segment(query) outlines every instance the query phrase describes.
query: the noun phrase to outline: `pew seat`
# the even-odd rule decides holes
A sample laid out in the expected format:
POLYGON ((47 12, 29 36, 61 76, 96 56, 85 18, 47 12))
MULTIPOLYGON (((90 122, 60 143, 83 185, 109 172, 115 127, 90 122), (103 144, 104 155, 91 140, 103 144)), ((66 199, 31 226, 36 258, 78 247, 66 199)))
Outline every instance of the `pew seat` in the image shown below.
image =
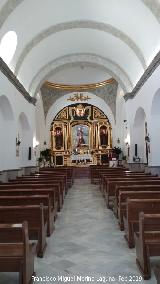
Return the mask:
MULTIPOLYGON (((33 240, 37 240, 37 256, 39 257, 43 257, 46 246, 47 245, 46 241, 47 229, 47 209, 42 205, 44 204, 40 204, 40 206, 36 205, 32 205, 16 206, 0 206, 0 224, 11 223, 22 223, 24 220, 28 222, 29 238, 33 240)), ((10 238, 6 233, 6 241, 7 243, 7 238, 11 239, 10 238)))
POLYGON ((139 232, 135 232, 135 236, 136 256, 136 262, 139 269, 144 279, 146 280, 151 278, 151 272, 150 257, 155 256, 160 256, 160 214, 145 214, 142 211, 139 215, 139 232))
POLYGON ((21 224, 0 224, 0 272, 18 272, 19 274, 19 283, 22 284, 28 284, 32 283, 32 278, 35 273, 34 272, 34 258, 36 250, 36 244, 34 243, 29 242, 28 229, 28 225, 26 221, 25 221, 21 224))
POLYGON ((160 212, 160 199, 132 199, 128 198, 127 200, 126 215, 125 213, 123 217, 124 219, 124 228, 125 234, 124 236, 127 242, 129 248, 133 248, 135 244, 134 239, 134 232, 138 232, 139 230, 139 213, 142 212, 146 213, 147 214, 159 214, 160 212))

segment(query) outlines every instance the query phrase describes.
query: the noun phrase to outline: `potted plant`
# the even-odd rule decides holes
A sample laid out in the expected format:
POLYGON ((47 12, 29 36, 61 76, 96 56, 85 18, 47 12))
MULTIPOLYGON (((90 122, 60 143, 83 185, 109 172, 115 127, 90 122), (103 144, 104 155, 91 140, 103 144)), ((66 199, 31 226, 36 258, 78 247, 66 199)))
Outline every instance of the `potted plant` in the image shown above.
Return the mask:
POLYGON ((119 159, 119 155, 123 152, 122 151, 120 147, 114 147, 113 149, 113 153, 117 154, 116 155, 116 158, 119 159))
POLYGON ((43 161, 45 167, 45 163, 47 162, 51 163, 51 150, 49 149, 44 149, 46 150, 42 150, 40 153, 40 157, 39 160, 40 158, 39 162, 41 159, 41 163, 43 161))

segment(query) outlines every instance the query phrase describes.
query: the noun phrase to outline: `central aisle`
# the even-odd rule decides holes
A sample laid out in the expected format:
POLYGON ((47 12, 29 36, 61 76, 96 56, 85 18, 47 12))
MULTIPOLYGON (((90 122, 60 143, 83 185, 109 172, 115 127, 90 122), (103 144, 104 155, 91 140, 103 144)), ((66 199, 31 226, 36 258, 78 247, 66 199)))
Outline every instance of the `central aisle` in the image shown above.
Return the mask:
MULTIPOLYGON (((133 276, 140 276, 135 261, 135 249, 129 250, 124 239, 124 233, 119 231, 116 219, 114 217, 112 212, 106 208, 105 204, 97 185, 91 185, 89 179, 76 179, 73 186, 69 191, 65 199, 64 205, 62 210, 59 214, 56 223, 56 229, 51 238, 47 239, 47 247, 45 255, 43 259, 36 259, 35 269, 37 273, 37 276, 55 276, 55 282, 46 282, 49 283, 61 283, 59 276, 94 276, 95 281, 102 276, 111 276, 114 281, 110 281, 106 277, 106 283, 120 283, 132 283, 128 280, 133 276), (124 282, 120 281, 119 276, 128 276, 127 281, 124 282)), ((153 274, 152 279, 148 281, 139 281, 134 283, 141 283, 156 284, 156 280, 153 274)))

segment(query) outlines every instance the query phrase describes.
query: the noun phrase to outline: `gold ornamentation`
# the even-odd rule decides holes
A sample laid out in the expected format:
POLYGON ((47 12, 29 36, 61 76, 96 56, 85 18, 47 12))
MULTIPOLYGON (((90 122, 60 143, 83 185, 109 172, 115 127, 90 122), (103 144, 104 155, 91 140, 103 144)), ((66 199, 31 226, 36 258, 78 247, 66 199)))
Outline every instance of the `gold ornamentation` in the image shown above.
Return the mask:
POLYGON ((117 81, 113 78, 111 78, 109 79, 101 82, 89 84, 74 85, 60 84, 52 83, 48 81, 47 80, 44 84, 45 86, 53 89, 57 89, 73 91, 79 91, 93 89, 99 88, 109 84, 115 83, 117 81))
POLYGON ((78 101, 89 101, 87 100, 91 99, 88 95, 86 96, 83 95, 83 93, 77 94, 79 93, 73 95, 75 96, 71 97, 71 95, 69 99, 66 100, 71 101, 75 101, 73 102, 78 101))
POLYGON ((64 109, 56 116, 56 119, 60 120, 59 119, 61 120, 66 119, 68 119, 68 109, 66 108, 64 109))
POLYGON ((106 117, 103 112, 98 109, 94 107, 93 110, 94 119, 105 119, 106 117))

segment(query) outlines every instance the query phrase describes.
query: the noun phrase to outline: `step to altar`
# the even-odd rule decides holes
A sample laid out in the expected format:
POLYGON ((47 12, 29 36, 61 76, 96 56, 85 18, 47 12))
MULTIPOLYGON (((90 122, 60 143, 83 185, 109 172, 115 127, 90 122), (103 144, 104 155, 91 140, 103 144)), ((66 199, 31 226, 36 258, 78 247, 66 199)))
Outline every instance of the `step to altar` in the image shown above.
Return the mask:
POLYGON ((85 166, 81 167, 74 167, 73 172, 74 179, 75 178, 90 178, 90 168, 88 167, 83 167, 85 166))

